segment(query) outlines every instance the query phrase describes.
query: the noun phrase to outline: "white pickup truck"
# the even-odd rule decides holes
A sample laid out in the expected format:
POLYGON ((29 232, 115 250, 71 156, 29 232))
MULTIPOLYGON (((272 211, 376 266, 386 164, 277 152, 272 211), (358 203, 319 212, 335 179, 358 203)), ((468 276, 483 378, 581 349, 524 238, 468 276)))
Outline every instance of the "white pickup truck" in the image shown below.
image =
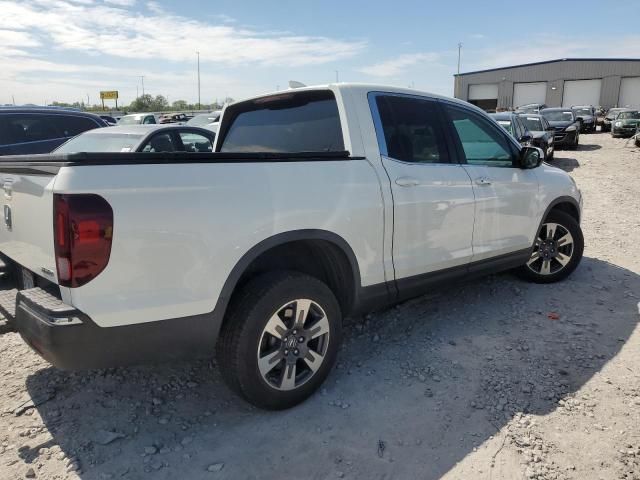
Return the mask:
POLYGON ((0 251, 8 272, 13 273, 15 288, 2 294, 2 309, 28 344, 52 364, 66 369, 91 368, 217 353, 219 367, 230 386, 250 402, 265 408, 285 408, 304 400, 324 381, 337 357, 343 317, 380 308, 424 293, 447 281, 510 269, 535 282, 555 282, 572 273, 582 257, 581 195, 570 175, 542 162, 540 149, 519 146, 502 128, 480 110, 464 102, 411 90, 367 85, 339 84, 279 92, 231 104, 223 113, 214 153, 81 153, 10 157, 0 161, 0 176, 4 190, 4 225, 0 226, 0 251))

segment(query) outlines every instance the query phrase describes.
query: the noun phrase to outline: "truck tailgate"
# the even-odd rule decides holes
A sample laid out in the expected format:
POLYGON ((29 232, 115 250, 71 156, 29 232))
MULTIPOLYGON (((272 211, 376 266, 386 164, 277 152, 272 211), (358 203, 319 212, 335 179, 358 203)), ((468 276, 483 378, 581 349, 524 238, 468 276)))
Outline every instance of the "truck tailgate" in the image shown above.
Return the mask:
POLYGON ((19 169, 4 168, 0 163, 0 180, 3 189, 0 193, 2 203, 3 221, 0 227, 0 252, 21 266, 50 281, 56 281, 56 272, 53 233, 53 185, 56 177, 54 172, 35 169, 19 169))

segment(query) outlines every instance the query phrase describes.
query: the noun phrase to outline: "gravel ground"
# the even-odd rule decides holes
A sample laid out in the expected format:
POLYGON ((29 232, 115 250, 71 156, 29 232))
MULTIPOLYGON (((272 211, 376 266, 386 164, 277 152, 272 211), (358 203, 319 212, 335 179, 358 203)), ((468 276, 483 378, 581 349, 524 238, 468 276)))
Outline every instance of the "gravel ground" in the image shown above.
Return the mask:
POLYGON ((15 333, 3 331, 0 340, 0 478, 93 479, 183 478, 208 479, 282 478, 427 479, 640 479, 640 317, 640 150, 626 141, 602 134, 582 135, 579 151, 558 151, 555 163, 574 175, 585 196, 584 228, 586 248, 583 263, 568 281, 553 285, 532 285, 505 274, 454 287, 354 321, 347 327, 340 362, 321 391, 299 407, 283 412, 261 412, 238 400, 224 386, 214 363, 194 362, 69 374, 56 370, 30 351, 15 333))

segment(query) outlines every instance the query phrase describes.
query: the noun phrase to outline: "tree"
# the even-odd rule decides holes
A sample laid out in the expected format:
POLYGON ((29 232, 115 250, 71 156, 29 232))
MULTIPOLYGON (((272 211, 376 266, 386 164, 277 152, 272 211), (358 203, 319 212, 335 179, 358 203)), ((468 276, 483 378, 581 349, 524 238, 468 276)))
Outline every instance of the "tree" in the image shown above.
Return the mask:
POLYGON ((186 101, 182 100, 177 100, 173 102, 172 103, 172 109, 177 110, 187 110, 191 109, 191 105, 189 105, 186 101))
POLYGON ((138 112, 158 111, 167 110, 169 106, 168 102, 164 96, 158 94, 155 98, 149 94, 145 94, 135 99, 129 106, 126 110, 138 112))

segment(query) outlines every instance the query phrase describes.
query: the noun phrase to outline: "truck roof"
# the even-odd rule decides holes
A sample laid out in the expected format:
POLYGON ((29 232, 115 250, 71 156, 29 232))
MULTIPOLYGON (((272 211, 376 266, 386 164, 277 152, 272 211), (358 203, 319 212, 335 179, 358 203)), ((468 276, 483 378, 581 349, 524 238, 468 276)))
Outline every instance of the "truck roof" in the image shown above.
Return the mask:
POLYGON ((364 94, 375 91, 395 94, 399 94, 423 96, 450 101, 456 103, 462 104, 468 107, 472 105, 467 102, 450 97, 410 88, 396 87, 388 85, 371 83, 339 82, 341 83, 335 83, 316 85, 290 89, 275 91, 243 99, 233 103, 231 105, 273 96, 299 92, 319 90, 348 91, 364 94))

